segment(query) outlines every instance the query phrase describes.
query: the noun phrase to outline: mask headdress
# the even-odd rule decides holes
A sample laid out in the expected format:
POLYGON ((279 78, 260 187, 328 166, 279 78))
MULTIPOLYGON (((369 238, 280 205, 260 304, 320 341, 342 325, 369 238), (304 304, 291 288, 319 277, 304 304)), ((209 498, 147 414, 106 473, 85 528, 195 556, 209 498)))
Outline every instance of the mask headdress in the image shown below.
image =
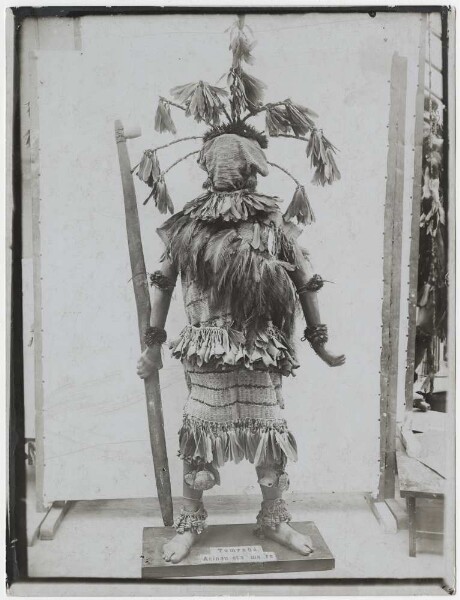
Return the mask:
MULTIPOLYGON (((284 137, 306 142, 306 154, 314 171, 312 183, 318 185, 331 184, 341 177, 335 158, 338 149, 324 136, 323 131, 316 126, 315 120, 318 116, 312 110, 289 99, 262 104, 266 85, 243 68, 243 62, 252 65, 254 61, 252 53, 255 43, 251 28, 245 24, 244 16, 240 15, 230 29, 230 49, 232 53, 232 64, 226 76, 228 90, 203 81, 177 86, 171 89, 172 100, 160 96, 155 119, 155 130, 161 133, 166 132, 176 135, 176 127, 171 115, 171 107, 184 111, 185 116, 194 118, 198 123, 203 122, 211 128, 202 135, 182 138, 151 150, 146 150, 140 163, 133 170, 138 168, 137 176, 153 189, 144 204, 152 197, 161 213, 175 211, 164 180, 165 173, 190 156, 199 154, 200 150, 191 152, 177 160, 166 170, 161 171, 156 152, 175 143, 192 139, 202 139, 205 143, 223 134, 233 134, 255 140, 262 149, 267 147, 269 138, 284 137), (247 120, 265 112, 265 132, 257 131, 247 120)), ((286 169, 274 163, 267 163, 281 170, 295 182, 296 186, 292 200, 283 217, 287 222, 296 219, 298 223, 309 224, 315 220, 304 186, 286 169)))

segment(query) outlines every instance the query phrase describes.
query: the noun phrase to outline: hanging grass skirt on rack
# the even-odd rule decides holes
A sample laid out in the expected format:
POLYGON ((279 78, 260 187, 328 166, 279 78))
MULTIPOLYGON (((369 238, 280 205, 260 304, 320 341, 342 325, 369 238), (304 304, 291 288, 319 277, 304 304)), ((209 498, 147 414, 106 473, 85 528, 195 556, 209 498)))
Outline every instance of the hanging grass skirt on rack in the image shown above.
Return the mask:
POLYGON ((284 467, 288 460, 297 461, 297 449, 295 440, 281 414, 283 404, 281 392, 281 374, 264 371, 249 372, 245 369, 231 369, 227 371, 216 371, 208 366, 198 367, 185 363, 190 392, 184 410, 183 424, 179 432, 179 456, 192 463, 207 463, 219 468, 229 461, 239 462, 245 458, 257 466, 268 464, 278 464, 284 467))

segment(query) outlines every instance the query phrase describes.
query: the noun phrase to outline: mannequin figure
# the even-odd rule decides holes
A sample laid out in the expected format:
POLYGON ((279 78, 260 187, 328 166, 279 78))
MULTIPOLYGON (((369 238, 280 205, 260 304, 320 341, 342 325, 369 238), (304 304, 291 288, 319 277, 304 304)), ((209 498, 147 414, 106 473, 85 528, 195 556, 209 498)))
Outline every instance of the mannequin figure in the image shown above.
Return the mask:
POLYGON ((232 64, 227 76, 228 91, 201 80, 171 89, 175 102, 160 97, 155 120, 156 131, 177 133, 170 112, 171 106, 185 111, 185 115, 208 125, 201 150, 186 155, 161 172, 156 151, 184 140, 177 140, 145 152, 136 175, 152 189, 151 194, 159 211, 174 213, 158 230, 166 248, 158 270, 150 276, 153 292, 150 326, 145 335, 146 349, 139 359, 137 371, 141 379, 162 367, 161 346, 167 339, 165 325, 173 289, 180 278, 188 324, 170 345, 173 355, 182 361, 189 392, 179 435, 179 454, 184 464, 183 507, 175 523, 177 535, 163 547, 163 559, 174 564, 183 560, 207 523, 202 493, 220 482, 219 468, 229 461, 248 460, 254 464, 263 499, 255 532, 307 556, 313 551, 311 540, 290 527, 290 516, 282 495, 290 484, 285 468, 288 460, 297 460, 296 442, 283 417, 282 377, 293 375, 298 365, 293 345, 294 317, 299 305, 307 322, 304 336, 319 358, 332 367, 342 365, 346 359, 327 350, 327 326, 321 323, 316 292, 324 285, 321 276, 314 273, 306 252, 298 245, 299 225, 315 221, 304 186, 284 168, 267 161, 264 151, 270 138, 281 136, 307 142, 306 153, 314 169, 313 184, 328 185, 341 178, 334 157, 336 149, 315 124, 315 112, 288 99, 263 105, 264 83, 242 69, 243 62, 253 64, 251 32, 240 15, 229 33, 232 64), (176 214, 163 176, 182 160, 199 152, 198 165, 206 172, 205 191, 176 214), (279 198, 256 192, 258 176, 268 176, 269 166, 278 167, 296 183, 295 194, 285 213, 281 214, 279 198), (248 119, 265 113, 265 134, 248 124, 248 119))
POLYGON ((293 324, 296 302, 300 303, 307 325, 305 335, 317 355, 331 367, 344 364, 344 356, 331 353, 326 347, 327 331, 320 318, 317 293, 322 284, 296 240, 301 229, 284 220, 278 206, 278 198, 255 193, 257 174, 266 175, 268 171, 264 153, 256 140, 228 133, 214 137, 204 144, 198 163, 207 171, 209 190, 166 221, 158 231, 167 247, 160 268, 151 278, 154 287, 151 318, 150 340, 138 363, 138 375, 143 378, 162 366, 161 345, 172 292, 180 273, 186 312, 189 323, 172 345, 173 355, 182 360, 189 389, 180 436, 180 455, 184 461, 183 509, 176 523, 177 534, 163 549, 164 560, 176 563, 182 560, 205 527, 207 514, 202 501, 203 491, 219 482, 218 468, 228 460, 238 461, 246 458, 255 464, 263 500, 257 520, 257 534, 274 540, 304 555, 312 553, 312 541, 289 526, 290 517, 281 493, 290 485, 284 468, 288 459, 297 460, 296 443, 282 416, 283 402, 281 393, 282 377, 290 375, 298 366, 292 343, 293 324))

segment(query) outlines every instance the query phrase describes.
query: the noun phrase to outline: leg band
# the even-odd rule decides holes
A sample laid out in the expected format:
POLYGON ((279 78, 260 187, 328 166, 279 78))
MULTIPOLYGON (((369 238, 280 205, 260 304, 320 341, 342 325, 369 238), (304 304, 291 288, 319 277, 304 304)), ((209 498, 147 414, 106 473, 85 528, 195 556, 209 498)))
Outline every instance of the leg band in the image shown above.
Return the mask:
POLYGON ((287 509, 285 500, 281 498, 271 500, 264 500, 261 505, 261 509, 257 516, 257 525, 255 532, 259 537, 263 537, 263 529, 265 528, 276 529, 281 522, 291 522, 291 516, 287 509))
POLYGON ((197 534, 201 534, 207 526, 206 521, 208 515, 202 504, 196 511, 190 511, 183 507, 179 516, 175 519, 174 524, 176 531, 180 534, 186 531, 190 531, 197 534))

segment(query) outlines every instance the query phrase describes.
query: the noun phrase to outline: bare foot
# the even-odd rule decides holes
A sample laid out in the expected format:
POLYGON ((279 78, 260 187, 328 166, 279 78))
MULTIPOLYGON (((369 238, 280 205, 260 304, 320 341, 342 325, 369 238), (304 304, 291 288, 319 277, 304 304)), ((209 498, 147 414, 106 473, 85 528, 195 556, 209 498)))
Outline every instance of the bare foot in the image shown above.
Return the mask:
POLYGON ((170 562, 176 564, 180 562, 188 555, 191 548, 195 542, 198 536, 199 535, 190 531, 185 531, 184 533, 178 534, 163 546, 163 558, 166 562, 170 562))
POLYGON ((276 529, 272 529, 268 527, 263 527, 262 530, 264 537, 271 539, 303 555, 310 555, 314 550, 311 538, 308 536, 300 533, 295 530, 286 522, 283 522, 278 525, 276 529))

